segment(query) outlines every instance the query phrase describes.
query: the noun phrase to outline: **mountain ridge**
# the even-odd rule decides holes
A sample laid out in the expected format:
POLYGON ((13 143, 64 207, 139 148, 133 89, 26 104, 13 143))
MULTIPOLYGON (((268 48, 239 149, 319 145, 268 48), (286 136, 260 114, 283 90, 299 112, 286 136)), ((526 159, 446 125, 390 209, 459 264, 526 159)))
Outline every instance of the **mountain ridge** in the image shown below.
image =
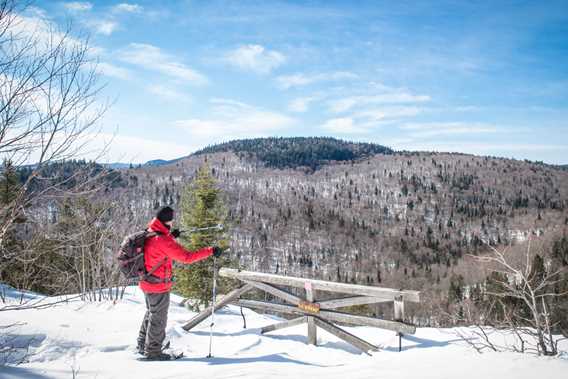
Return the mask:
MULTIPOLYGON (((511 157, 485 156, 456 152, 446 152, 395 150, 389 147, 376 143, 366 142, 356 142, 323 136, 321 137, 270 137, 237 139, 207 146, 187 155, 172 159, 153 159, 141 164, 117 162, 104 164, 104 166, 113 169, 124 169, 137 167, 164 166, 177 163, 187 158, 216 153, 233 152, 242 158, 256 158, 268 167, 281 169, 290 168, 296 169, 303 168, 314 171, 328 164, 364 159, 376 154, 417 154, 421 153, 432 154, 449 154, 459 156, 467 156, 484 157, 495 159, 511 160, 511 157)), ((519 159, 513 160, 542 165, 561 170, 568 170, 568 164, 555 164, 519 159)))
POLYGON ((280 169, 303 167, 315 171, 325 165, 334 162, 341 162, 357 160, 377 154, 394 154, 394 150, 388 147, 374 143, 357 142, 347 141, 330 137, 272 137, 268 138, 261 138, 234 140, 206 147, 193 153, 189 156, 197 156, 207 154, 228 152, 232 151, 240 157, 254 156, 268 167, 280 169))

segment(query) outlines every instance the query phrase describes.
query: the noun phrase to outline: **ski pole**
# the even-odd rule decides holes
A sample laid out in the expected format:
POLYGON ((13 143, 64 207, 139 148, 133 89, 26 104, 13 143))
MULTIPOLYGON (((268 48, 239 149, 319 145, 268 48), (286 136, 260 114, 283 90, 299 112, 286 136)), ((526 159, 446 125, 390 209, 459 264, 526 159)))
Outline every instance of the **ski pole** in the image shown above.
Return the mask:
POLYGON ((215 230, 222 230, 224 226, 221 224, 220 224, 210 227, 197 228, 193 228, 186 230, 180 230, 180 233, 194 233, 202 231, 215 230))
POLYGON ((216 264, 216 257, 214 257, 213 262, 213 281, 212 300, 211 317, 210 332, 209 353, 207 357, 208 358, 212 358, 212 343, 213 337, 214 317, 215 311, 216 289, 216 277, 217 273, 216 264))

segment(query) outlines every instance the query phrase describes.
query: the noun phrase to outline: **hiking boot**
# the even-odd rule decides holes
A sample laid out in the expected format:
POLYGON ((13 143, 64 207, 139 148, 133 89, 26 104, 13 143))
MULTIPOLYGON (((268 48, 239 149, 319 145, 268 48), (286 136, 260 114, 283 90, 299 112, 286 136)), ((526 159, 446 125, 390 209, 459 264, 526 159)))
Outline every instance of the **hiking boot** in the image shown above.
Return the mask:
POLYGON ((137 353, 141 355, 145 355, 145 347, 143 346, 137 346, 137 353))
POLYGON ((137 342, 136 352, 141 355, 145 355, 145 343, 143 342, 137 342))
POLYGON ((145 360, 152 361, 164 361, 171 360, 171 356, 172 355, 160 352, 159 352, 157 353, 150 353, 145 355, 145 360))

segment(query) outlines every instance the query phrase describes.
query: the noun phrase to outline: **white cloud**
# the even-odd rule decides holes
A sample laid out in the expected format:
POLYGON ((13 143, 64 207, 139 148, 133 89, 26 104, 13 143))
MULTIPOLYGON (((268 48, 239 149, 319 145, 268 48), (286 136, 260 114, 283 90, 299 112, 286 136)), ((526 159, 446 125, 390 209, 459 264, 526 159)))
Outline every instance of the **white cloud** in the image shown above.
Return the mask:
POLYGON ((210 113, 216 116, 214 118, 204 119, 197 118, 174 121, 174 125, 187 131, 192 137, 202 142, 203 145, 214 142, 238 138, 271 136, 284 131, 295 124, 295 120, 283 114, 267 110, 232 100, 222 99, 211 99, 212 107, 210 113))
POLYGON ((175 88, 159 84, 153 84, 145 87, 151 93, 165 100, 180 103, 180 102, 187 103, 191 102, 191 97, 188 95, 175 89, 175 88))
POLYGON ((155 71, 160 73, 183 81, 201 85, 207 83, 207 78, 195 70, 180 62, 175 56, 165 53, 159 48, 149 44, 131 43, 128 47, 118 54, 118 59, 125 62, 145 68, 145 69, 155 71))
POLYGON ((115 5, 112 9, 114 12, 119 13, 140 13, 143 11, 143 7, 137 4, 122 3, 115 5))
POLYGON ((302 113, 307 111, 310 104, 311 103, 316 101, 320 99, 320 97, 318 96, 312 96, 310 97, 305 97, 297 98, 291 101, 288 106, 288 109, 293 112, 302 113))
POLYGON ((97 20, 93 19, 85 22, 91 28, 98 34, 106 35, 107 36, 111 35, 114 31, 118 29, 118 23, 114 21, 108 20, 97 20))
POLYGON ((8 49, 15 48, 21 48, 21 44, 30 42, 30 40, 34 41, 34 46, 40 49, 47 48, 47 46, 54 46, 62 42, 68 47, 75 47, 84 46, 83 42, 73 37, 66 33, 59 31, 62 30, 48 18, 45 12, 41 8, 33 7, 33 9, 28 11, 30 16, 15 15, 13 22, 9 25, 9 30, 13 35, 16 44, 7 47, 8 49))
POLYGON ((129 162, 144 163, 150 160, 157 159, 173 159, 182 157, 187 155, 192 151, 192 147, 165 140, 158 140, 154 138, 145 138, 137 136, 115 135, 108 133, 100 133, 87 136, 90 141, 89 149, 92 153, 86 153, 84 159, 93 159, 97 158, 101 162, 100 151, 107 150, 102 159, 107 162, 129 162))
MULTIPOLYGON (((80 22, 84 24, 96 33, 108 36, 120 28, 120 26, 117 20, 120 13, 141 13, 144 9, 138 4, 120 3, 111 7, 111 11, 104 15, 93 15, 80 18, 80 22)), ((93 8, 93 4, 89 2, 67 2, 62 5, 67 9, 73 12, 84 12, 89 11, 93 8)))
POLYGON ((228 53, 225 58, 227 62, 243 70, 252 71, 261 74, 267 74, 281 65, 286 61, 286 57, 280 52, 266 49, 260 45, 244 45, 228 53))
POLYGON ((41 8, 34 6, 28 6, 25 11, 25 14, 31 16, 29 17, 33 17, 46 20, 50 18, 49 17, 47 11, 41 8))
POLYGON ((422 108, 407 106, 401 106, 397 107, 386 107, 369 109, 365 109, 357 112, 353 112, 347 117, 338 117, 327 120, 322 126, 323 129, 329 132, 341 134, 367 134, 372 132, 377 128, 397 121, 403 118, 412 117, 422 112, 422 108))
POLYGON ((370 121, 381 121, 398 119, 403 118, 412 117, 422 113, 423 109, 418 107, 408 106, 402 106, 398 107, 385 107, 368 109, 356 112, 353 115, 353 117, 358 118, 362 118, 366 119, 370 121))
POLYGON ((128 80, 132 78, 132 73, 128 70, 124 68, 120 67, 105 62, 101 62, 97 64, 97 71, 102 74, 107 76, 116 78, 124 80, 128 80))
POLYGON ((339 134, 364 134, 370 131, 367 125, 357 125, 353 119, 348 117, 343 117, 341 118, 334 118, 327 121, 322 125, 323 129, 329 132, 339 134))
POLYGON ((329 81, 347 80, 352 79, 357 79, 358 77, 355 73, 339 71, 337 72, 316 74, 308 75, 300 73, 294 74, 292 75, 280 76, 276 78, 279 87, 283 89, 288 89, 294 87, 304 86, 318 82, 329 81))
POLYGON ((374 95, 354 96, 333 100, 328 103, 329 110, 334 113, 340 113, 348 111, 355 107, 372 104, 402 104, 409 103, 407 104, 426 102, 430 100, 430 97, 426 95, 418 95, 412 94, 403 90, 390 90, 387 92, 374 95))
POLYGON ((71 11, 81 12, 84 11, 88 11, 92 9, 93 7, 92 3, 88 2, 66 2, 62 4, 65 8, 71 11))
POLYGON ((441 123, 411 123, 400 126, 400 129, 409 132, 409 136, 416 138, 430 137, 444 135, 456 135, 479 134, 494 133, 499 132, 499 128, 493 125, 478 123, 454 122, 443 122, 441 123))

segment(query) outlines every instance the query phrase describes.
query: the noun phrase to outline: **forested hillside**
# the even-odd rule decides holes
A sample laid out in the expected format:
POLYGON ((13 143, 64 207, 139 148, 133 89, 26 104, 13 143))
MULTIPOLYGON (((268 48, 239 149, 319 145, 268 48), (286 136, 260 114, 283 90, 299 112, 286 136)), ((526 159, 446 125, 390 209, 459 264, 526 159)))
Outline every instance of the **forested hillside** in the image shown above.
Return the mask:
MULTIPOLYGON (((377 154, 366 158, 323 165, 316 170, 273 168, 271 164, 241 151, 241 155, 230 152, 200 153, 167 166, 142 168, 123 171, 130 181, 130 189, 122 193, 131 205, 128 220, 146 220, 159 205, 177 203, 182 185, 190 180, 198 167, 207 163, 227 195, 232 234, 232 250, 245 269, 373 285, 431 290, 438 300, 448 299, 448 288, 484 281, 484 273, 473 269, 464 257, 470 254, 483 254, 489 246, 500 247, 519 245, 530 239, 546 242, 565 231, 568 223, 568 176, 566 172, 540 163, 456 154, 418 153, 377 154)), ((205 151, 228 150, 227 145, 205 151)), ((254 140, 242 142, 242 146, 259 143, 254 140)))
POLYGON ((348 142, 327 137, 296 137, 294 138, 264 138, 237 140, 208 147, 196 152, 192 156, 225 152, 232 152, 237 154, 240 158, 255 157, 268 167, 281 169, 286 168, 297 168, 302 167, 316 170, 324 164, 333 162, 352 161, 378 154, 392 154, 393 150, 377 144, 348 142))
MULTIPOLYGON (((485 281, 485 274, 466 257, 486 253, 490 245, 499 248, 521 246, 531 238, 543 246, 553 244, 566 230, 568 223, 568 172, 539 163, 458 154, 406 153, 371 154, 379 145, 359 146, 341 143, 350 153, 340 154, 335 140, 323 139, 323 146, 319 146, 316 139, 270 139, 244 141, 214 147, 166 165, 137 167, 114 172, 113 185, 98 193, 87 203, 69 200, 61 206, 49 204, 53 226, 43 225, 47 236, 56 236, 60 217, 77 217, 76 224, 90 228, 77 243, 78 248, 87 236, 91 244, 104 246, 110 258, 124 234, 144 227, 157 207, 167 204, 178 206, 182 189, 194 176, 198 168, 206 163, 225 194, 229 213, 232 254, 244 269, 319 278, 328 280, 422 290, 430 301, 420 310, 425 322, 453 297, 464 298, 466 287, 485 281), (272 144, 278 145, 271 156, 268 147, 272 144), (263 145, 258 154, 248 154, 263 145), (233 148, 239 151, 216 152, 233 148), (303 152, 292 156, 291 151, 303 152)), ((94 258, 96 250, 90 249, 88 255, 99 272, 103 264, 94 258)), ((105 280, 116 280, 109 270, 105 280)), ((92 278, 92 286, 103 283, 92 278)))

